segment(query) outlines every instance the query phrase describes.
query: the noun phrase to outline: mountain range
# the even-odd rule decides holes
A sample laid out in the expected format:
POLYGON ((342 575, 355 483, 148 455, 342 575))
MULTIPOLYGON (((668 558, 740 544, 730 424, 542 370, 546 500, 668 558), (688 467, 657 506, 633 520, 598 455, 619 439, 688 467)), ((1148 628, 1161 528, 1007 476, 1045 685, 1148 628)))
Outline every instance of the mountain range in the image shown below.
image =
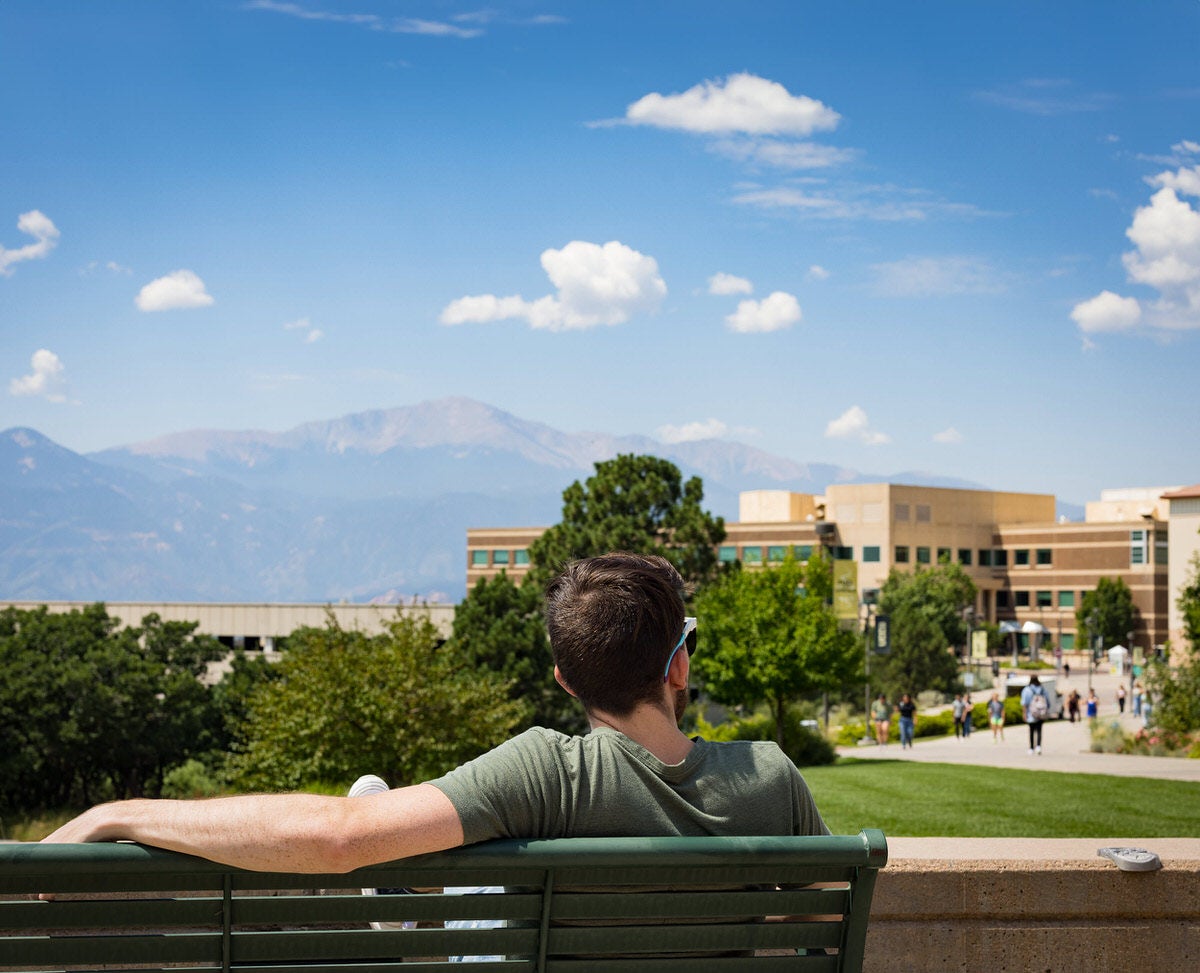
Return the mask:
POLYGON ((979 484, 914 472, 872 475, 826 464, 801 464, 734 442, 715 440, 669 444, 645 437, 563 432, 470 399, 452 398, 303 424, 285 432, 196 430, 84 455, 70 451, 29 428, 0 432, 0 596, 13 600, 289 601, 460 600, 465 587, 465 534, 468 527, 552 524, 560 518, 562 489, 592 473, 594 464, 622 453, 653 454, 673 461, 685 475, 703 477, 707 508, 732 521, 742 489, 782 489, 820 494, 833 482, 887 482, 978 488, 979 484))

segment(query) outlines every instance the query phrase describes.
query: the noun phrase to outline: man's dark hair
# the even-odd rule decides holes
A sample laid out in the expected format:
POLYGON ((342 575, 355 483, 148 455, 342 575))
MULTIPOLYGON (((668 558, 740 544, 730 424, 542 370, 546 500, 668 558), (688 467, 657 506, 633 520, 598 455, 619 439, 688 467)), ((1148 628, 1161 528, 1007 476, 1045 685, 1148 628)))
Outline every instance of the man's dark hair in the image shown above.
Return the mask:
POLYGON ((567 684, 586 708, 626 717, 639 703, 658 699, 662 695, 663 675, 668 659, 683 632, 685 583, 673 565, 663 557, 623 553, 614 553, 572 562, 547 587, 545 616, 554 660, 567 684))

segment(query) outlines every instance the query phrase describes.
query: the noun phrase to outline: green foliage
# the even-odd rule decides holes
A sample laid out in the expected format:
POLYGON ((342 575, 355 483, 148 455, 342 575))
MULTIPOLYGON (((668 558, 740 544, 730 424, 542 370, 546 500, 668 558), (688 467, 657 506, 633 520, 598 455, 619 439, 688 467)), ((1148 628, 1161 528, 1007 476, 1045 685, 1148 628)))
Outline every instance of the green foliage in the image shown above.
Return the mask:
POLYGON ((577 481, 564 491, 562 520, 530 545, 531 575, 541 585, 570 561, 618 550, 663 556, 673 562, 688 583, 698 584, 718 574, 716 547, 725 537, 724 521, 702 509, 703 487, 698 476, 683 482, 679 469, 669 461, 651 456, 623 454, 612 460, 595 463, 595 474, 582 485, 577 481))
POLYGON ((891 617, 891 652, 886 656, 873 656, 871 679, 873 686, 893 699, 905 692, 915 695, 928 689, 951 694, 958 686, 957 660, 950 650, 965 643, 968 631, 962 611, 975 602, 976 586, 958 564, 942 564, 929 569, 917 569, 911 573, 892 569, 881 590, 878 611, 891 617))
POLYGON ((331 616, 324 628, 303 628, 292 634, 276 679, 260 683, 251 696, 244 749, 234 760, 234 782, 244 789, 293 790, 319 785, 344 787, 362 773, 377 773, 396 787, 433 778, 505 740, 528 716, 524 704, 509 698, 509 685, 495 673, 470 666, 459 654, 438 648, 438 632, 428 619, 398 614, 386 633, 373 636, 340 628, 331 616))
POLYGON ((1152 661, 1145 672, 1147 689, 1153 700, 1152 717, 1156 728, 1180 734, 1185 734, 1200 730, 1200 654, 1193 653, 1175 665, 1168 661, 1152 661))
POLYGON ((212 748, 220 737, 220 725, 209 689, 198 678, 222 651, 215 639, 195 635, 195 623, 166 622, 149 614, 138 627, 120 628, 101 603, 67 613, 51 613, 44 607, 29 611, 11 608, 0 612, 0 802, 6 807, 29 809, 156 793, 165 769, 212 748))
POLYGON ((223 785, 206 765, 199 760, 193 758, 169 770, 164 776, 160 796, 164 798, 181 799, 192 799, 216 796, 224 791, 223 785))
POLYGON ((579 703, 559 687, 553 676, 553 661, 547 637, 542 609, 542 592, 540 586, 528 576, 519 587, 503 572, 493 579, 481 579, 471 590, 456 610, 450 647, 470 665, 494 672, 511 684, 510 696, 527 704, 530 713, 529 724, 554 728, 569 734, 586 731, 586 722, 579 703))
POLYGON ((1124 643, 1135 626, 1135 611, 1131 589, 1122 579, 1103 577, 1098 580, 1096 588, 1083 594, 1076 612, 1077 631, 1101 638, 1101 649, 1124 643))
POLYGON ((1192 557, 1190 576, 1180 591, 1176 604, 1182 616, 1184 637, 1188 641, 1193 657, 1200 657, 1200 552, 1192 557))
POLYGON ((1200 731, 1184 733, 1159 727, 1139 728, 1132 734, 1125 733, 1119 722, 1098 720, 1091 728, 1091 751, 1096 752, 1200 759, 1200 731))
MULTIPOLYGON (((834 747, 820 732, 802 725, 803 711, 797 707, 789 707, 785 715, 782 749, 796 766, 812 766, 833 763, 837 758, 834 747)), ((778 740, 779 735, 774 716, 764 709, 746 716, 732 715, 717 725, 710 724, 701 717, 696 720, 695 733, 704 739, 719 742, 738 740, 778 740)))
MULTIPOLYGON (((778 727, 784 726, 787 704, 828 691, 833 692, 861 678, 861 651, 853 634, 840 629, 831 609, 817 596, 798 597, 797 591, 806 580, 805 569, 790 557, 778 567, 754 571, 733 570, 698 593, 695 608, 699 621, 699 646, 692 666, 712 700, 734 706, 768 703, 778 727)), ((820 561, 813 577, 819 586, 820 561)))

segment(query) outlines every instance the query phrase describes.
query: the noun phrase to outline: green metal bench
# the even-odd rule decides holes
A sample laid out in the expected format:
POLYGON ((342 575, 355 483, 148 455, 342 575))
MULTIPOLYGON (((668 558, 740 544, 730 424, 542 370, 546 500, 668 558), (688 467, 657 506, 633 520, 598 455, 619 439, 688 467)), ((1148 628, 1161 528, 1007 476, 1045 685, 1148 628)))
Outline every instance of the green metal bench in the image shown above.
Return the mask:
POLYGON ((755 973, 860 970, 874 882, 888 855, 882 831, 866 830, 856 836, 725 838, 589 838, 493 842, 376 866, 340 876, 250 872, 135 844, 46 845, 30 843, 0 844, 0 970, 196 970, 349 973, 447 971, 449 957, 504 956, 472 967, 482 971, 755 973), (441 894, 360 895, 358 887, 440 888, 502 884, 504 894, 441 894), (505 920, 501 928, 445 929, 442 922, 457 919, 505 920), (376 931, 369 921, 417 921, 417 928, 376 931), (56 894, 53 901, 37 900, 37 892, 56 894))

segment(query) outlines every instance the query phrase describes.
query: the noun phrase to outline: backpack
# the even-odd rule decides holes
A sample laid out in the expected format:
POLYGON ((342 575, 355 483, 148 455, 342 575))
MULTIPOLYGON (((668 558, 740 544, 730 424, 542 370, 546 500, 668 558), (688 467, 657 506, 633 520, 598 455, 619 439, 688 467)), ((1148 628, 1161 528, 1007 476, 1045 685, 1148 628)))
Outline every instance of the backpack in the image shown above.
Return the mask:
POLYGON ((1038 687, 1030 698, 1029 707, 1030 716, 1033 721, 1040 722, 1046 720, 1049 714, 1049 703, 1044 691, 1041 687, 1038 687))

